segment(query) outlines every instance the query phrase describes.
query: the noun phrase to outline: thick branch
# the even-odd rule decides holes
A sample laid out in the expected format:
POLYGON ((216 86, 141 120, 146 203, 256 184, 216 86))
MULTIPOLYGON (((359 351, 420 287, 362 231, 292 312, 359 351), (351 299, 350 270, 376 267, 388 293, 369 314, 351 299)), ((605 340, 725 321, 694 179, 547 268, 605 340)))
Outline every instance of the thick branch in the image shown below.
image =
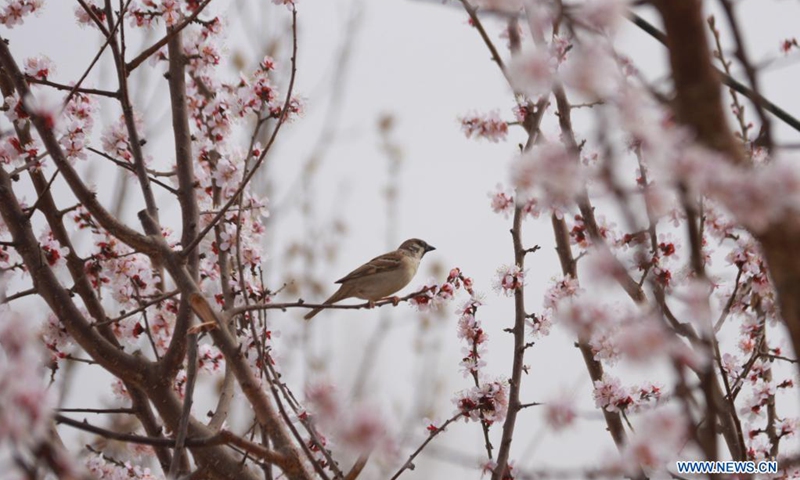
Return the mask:
MULTIPOLYGON (((186 94, 185 68, 186 60, 182 46, 181 33, 172 34, 168 45, 169 53, 169 72, 168 79, 171 102, 173 132, 175 141, 176 167, 178 183, 178 200, 181 208, 182 224, 181 244, 185 249, 196 236, 199 219, 199 209, 194 189, 195 183, 191 138, 189 127, 186 94)), ((173 377, 186 352, 186 333, 191 324, 192 314, 186 298, 182 295, 179 307, 172 339, 162 361, 162 366, 165 376, 173 377)), ((186 257, 188 272, 194 281, 198 281, 199 254, 195 248, 186 257)))

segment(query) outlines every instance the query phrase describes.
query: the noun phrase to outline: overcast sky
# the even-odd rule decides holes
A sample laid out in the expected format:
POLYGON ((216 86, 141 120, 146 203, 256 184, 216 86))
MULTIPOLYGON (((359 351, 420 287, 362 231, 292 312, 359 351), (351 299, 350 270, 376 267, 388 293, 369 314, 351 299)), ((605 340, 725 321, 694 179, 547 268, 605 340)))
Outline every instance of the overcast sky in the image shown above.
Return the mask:
MULTIPOLYGON (((469 140, 462 135, 457 118, 467 112, 498 109, 503 117, 512 120, 513 97, 476 31, 468 25, 459 3, 415 0, 301 0, 298 6, 300 38, 297 89, 307 100, 307 114, 284 131, 269 162, 267 182, 276 212, 269 224, 270 256, 264 267, 276 287, 301 270, 284 262, 285 247, 308 232, 299 208, 304 192, 297 180, 324 123, 333 118, 337 134, 307 187, 313 203, 312 229, 338 218, 348 226, 334 264, 319 270, 319 276, 330 275, 327 293, 334 291, 333 280, 409 237, 420 237, 435 246, 407 293, 431 276, 426 266, 459 267, 475 280, 476 289, 485 293, 485 305, 479 316, 490 335, 487 371, 498 376, 510 376, 512 338, 501 330, 513 324, 513 300, 493 293, 491 285, 496 267, 514 262, 508 220, 491 212, 487 193, 509 178, 509 164, 524 133, 513 129, 506 143, 469 140), (387 244, 387 221, 384 192, 389 181, 389 162, 381 149, 376 124, 382 114, 392 114, 397 122, 392 138, 402 147, 403 161, 396 179, 399 194, 392 246, 387 244), (337 116, 326 116, 338 48, 355 27, 356 32, 337 116), (354 8, 361 12, 357 22, 347 23, 354 8)), ((368 389, 370 401, 387 413, 401 430, 421 384, 429 388, 435 412, 442 420, 453 414, 452 395, 472 383, 458 372, 462 346, 456 336, 456 316, 449 313, 466 298, 461 296, 432 327, 425 327, 407 304, 392 310, 387 339, 380 345, 368 389), (435 354, 420 355, 423 344, 435 354)), ((531 408, 521 413, 512 456, 520 467, 538 469, 593 464, 615 448, 591 399, 591 385, 582 360, 569 334, 558 328, 529 351, 525 360, 532 368, 522 387, 522 402, 545 401, 561 391, 576 395, 586 416, 573 431, 555 436, 543 430, 541 413, 531 408)), ((94 31, 76 26, 72 14, 75 2, 49 1, 41 16, 8 33, 17 60, 43 52, 58 64, 54 81, 73 81, 85 69, 100 43, 94 31)), ((315 318, 306 354, 321 362, 327 378, 348 392, 368 341, 379 324, 379 311, 327 311, 315 318)), ((780 59, 779 42, 796 35, 800 6, 796 1, 744 0, 738 3, 752 59, 780 59)), ((483 446, 479 424, 458 424, 434 442, 467 458, 454 463, 439 449, 425 456, 411 478, 479 478, 473 467, 481 460, 483 446)), ((560 274, 548 219, 526 222, 523 234, 525 245, 539 244, 543 250, 528 257, 529 278, 526 298, 530 311, 538 311, 548 280, 560 274)), ((284 27, 290 12, 265 0, 257 0, 267 18, 255 21, 256 30, 244 30, 239 14, 229 13, 228 58, 237 54, 255 62, 267 37, 284 27)), ((666 58, 662 46, 629 23, 620 30, 616 44, 650 80, 665 79, 666 58)), ((800 116, 799 70, 793 57, 779 61, 761 75, 764 94, 791 113, 800 116)), ((286 358, 289 382, 300 393, 307 378, 299 367, 303 358, 288 350, 303 327, 298 312, 272 314, 277 329, 285 334, 275 342, 278 355, 286 358)), ((168 106, 151 93, 154 85, 165 90, 164 79, 151 74, 148 86, 133 91, 148 119, 161 118, 168 106)), ((73 394, 65 403, 84 406, 110 396, 107 379, 87 371, 98 382, 73 394)), ((168 124, 151 122, 146 129, 156 140, 145 148, 158 161, 172 161, 172 152, 156 132, 168 124)), ((93 172, 102 197, 111 199, 116 173, 104 170, 93 172)), ((660 380, 658 367, 645 372, 622 369, 628 379, 660 380)), ((424 438, 424 425, 419 420, 410 443, 399 446, 404 456, 424 438)), ((778 142, 797 142, 797 136, 777 123, 778 142)), ((489 32, 501 48, 506 41, 498 38, 501 25, 488 20, 489 32)), ((126 212, 131 225, 141 202, 133 198, 126 212)), ((558 137, 552 114, 545 122, 544 133, 558 137)), ((587 137, 588 116, 578 115, 577 123, 587 137)), ((100 70, 106 77, 89 77, 95 85, 107 81, 107 63, 100 70)), ((176 215, 177 206, 162 204, 166 218, 176 215)), ((493 438, 498 447, 500 427, 494 427, 493 438)), ((219 13, 229 2, 214 2, 219 13)), ((641 10, 641 14, 655 20, 651 11, 641 10)))

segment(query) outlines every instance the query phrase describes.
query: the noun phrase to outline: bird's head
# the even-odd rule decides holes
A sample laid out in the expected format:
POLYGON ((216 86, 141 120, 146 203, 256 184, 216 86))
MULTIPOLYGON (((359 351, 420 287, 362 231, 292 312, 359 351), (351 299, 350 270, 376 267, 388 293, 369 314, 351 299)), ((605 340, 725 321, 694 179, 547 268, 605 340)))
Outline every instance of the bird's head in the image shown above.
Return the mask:
POLYGON ((412 255, 418 258, 422 258, 427 252, 435 250, 435 247, 428 244, 424 241, 416 238, 412 238, 403 242, 398 249, 408 252, 412 255))

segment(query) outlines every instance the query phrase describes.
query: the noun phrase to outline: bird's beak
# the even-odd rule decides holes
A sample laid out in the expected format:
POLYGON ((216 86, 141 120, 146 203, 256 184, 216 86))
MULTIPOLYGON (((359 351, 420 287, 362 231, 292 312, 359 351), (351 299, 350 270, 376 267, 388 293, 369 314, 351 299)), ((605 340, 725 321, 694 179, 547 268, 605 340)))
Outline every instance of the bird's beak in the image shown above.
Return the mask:
POLYGON ((425 249, 425 253, 435 250, 436 250, 436 248, 430 245, 427 245, 425 249))

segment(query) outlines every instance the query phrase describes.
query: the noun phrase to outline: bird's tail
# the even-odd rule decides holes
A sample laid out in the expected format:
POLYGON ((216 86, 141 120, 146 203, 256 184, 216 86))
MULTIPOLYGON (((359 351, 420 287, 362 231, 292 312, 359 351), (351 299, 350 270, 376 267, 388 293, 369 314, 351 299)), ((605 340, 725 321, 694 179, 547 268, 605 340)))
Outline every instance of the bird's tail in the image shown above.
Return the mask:
POLYGON ((307 314, 304 317, 305 320, 309 320, 315 316, 324 309, 321 308, 316 308, 312 310, 307 314))
MULTIPOLYGON (((336 292, 323 303, 323 305, 330 305, 347 298, 351 296, 344 292, 344 286, 341 286, 336 292)), ((309 320, 315 316, 323 310, 323 308, 315 308, 308 313, 304 317, 305 320, 309 320)))

